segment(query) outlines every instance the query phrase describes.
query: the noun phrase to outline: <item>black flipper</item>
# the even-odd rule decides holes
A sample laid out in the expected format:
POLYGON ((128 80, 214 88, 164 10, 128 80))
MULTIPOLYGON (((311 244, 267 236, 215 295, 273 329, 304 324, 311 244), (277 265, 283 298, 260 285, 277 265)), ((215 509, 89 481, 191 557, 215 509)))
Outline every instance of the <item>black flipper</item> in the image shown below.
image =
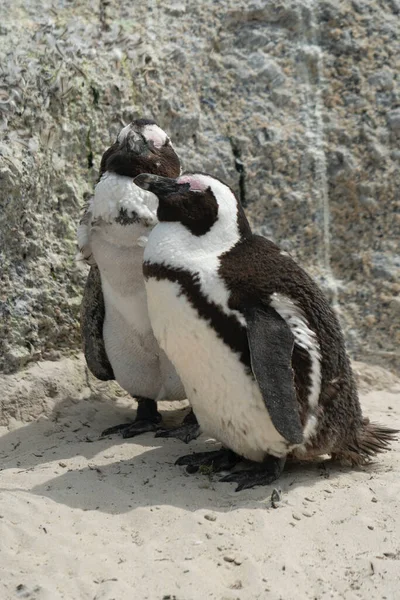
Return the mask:
POLYGON ((296 397, 291 361, 294 344, 294 337, 289 327, 283 318, 271 307, 255 308, 247 309, 245 313, 248 341, 250 350, 252 371, 259 386, 267 409, 273 424, 277 431, 291 444, 300 444, 303 440, 302 425, 300 420, 298 403, 296 397))
POLYGON ((101 284, 101 279, 99 270, 97 266, 91 266, 87 279, 83 294, 81 306, 81 320, 80 318, 83 349, 88 367, 94 376, 99 379, 105 381, 115 379, 113 370, 106 353, 103 337, 103 326, 105 314, 105 310, 104 299, 101 284))

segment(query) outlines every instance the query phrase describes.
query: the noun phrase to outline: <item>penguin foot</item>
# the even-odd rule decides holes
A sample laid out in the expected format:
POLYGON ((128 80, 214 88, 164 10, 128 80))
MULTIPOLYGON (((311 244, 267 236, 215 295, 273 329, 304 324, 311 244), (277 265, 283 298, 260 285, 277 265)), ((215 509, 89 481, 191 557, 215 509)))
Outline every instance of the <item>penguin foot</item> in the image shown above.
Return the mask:
POLYGON ((125 424, 121 424, 108 428, 102 432, 100 437, 104 437, 118 433, 121 433, 123 438, 129 438, 134 437, 143 433, 155 431, 157 428, 157 423, 147 420, 139 420, 132 423, 125 424))
POLYGON ((262 463, 255 463, 251 469, 242 470, 231 473, 218 480, 221 482, 232 482, 239 483, 235 490, 236 492, 257 486, 268 485, 278 479, 282 472, 286 461, 286 457, 282 458, 277 458, 269 455, 268 458, 262 463))
POLYGON ((155 437, 174 438, 179 439, 185 443, 188 443, 193 440, 198 438, 200 434, 200 428, 196 417, 192 409, 185 417, 181 426, 175 428, 169 429, 160 429, 156 432, 155 437))
POLYGON ((210 467, 212 472, 217 472, 225 470, 228 470, 237 464, 242 459, 231 450, 223 448, 219 450, 199 453, 195 453, 178 458, 175 464, 180 466, 185 465, 187 466, 186 471, 191 474, 196 473, 201 467, 210 467))
POLYGON ((160 414, 157 410, 157 404, 153 399, 141 397, 137 397, 138 407, 135 421, 131 423, 120 424, 106 429, 102 432, 100 437, 121 433, 123 438, 129 438, 134 437, 143 433, 155 431, 162 418, 160 414))
POLYGON ((193 440, 198 438, 200 434, 200 428, 198 424, 187 424, 176 428, 170 429, 160 429, 156 432, 155 437, 171 438, 175 438, 179 439, 185 443, 188 443, 193 440))

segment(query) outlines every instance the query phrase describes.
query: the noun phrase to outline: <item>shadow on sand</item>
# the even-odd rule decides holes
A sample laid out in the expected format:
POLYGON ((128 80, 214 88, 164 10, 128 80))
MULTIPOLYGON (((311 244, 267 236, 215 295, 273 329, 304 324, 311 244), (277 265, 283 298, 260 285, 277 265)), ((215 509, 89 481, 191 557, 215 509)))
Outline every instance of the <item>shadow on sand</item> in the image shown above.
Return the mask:
MULTIPOLYGON (((75 404, 57 405, 51 419, 32 423, 5 434, 0 439, 0 470, 16 468, 19 472, 47 468, 51 476, 46 482, 29 489, 30 493, 47 497, 55 502, 84 510, 97 510, 111 514, 122 514, 140 507, 168 505, 192 511, 205 508, 223 512, 248 508, 267 508, 273 488, 280 488, 284 496, 296 487, 303 487, 305 495, 311 495, 313 486, 323 479, 334 479, 349 470, 327 461, 308 463, 289 463, 280 479, 274 485, 245 490, 235 494, 235 484, 219 483, 217 474, 211 478, 203 474, 188 475, 184 468, 175 466, 175 461, 179 456, 195 451, 209 450, 220 446, 203 436, 187 445, 178 440, 157 438, 151 432, 125 441, 119 436, 99 438, 100 432, 108 426, 134 419, 135 412, 108 402, 89 400, 75 404)), ((163 415, 168 425, 180 423, 187 410, 167 410, 163 415)))

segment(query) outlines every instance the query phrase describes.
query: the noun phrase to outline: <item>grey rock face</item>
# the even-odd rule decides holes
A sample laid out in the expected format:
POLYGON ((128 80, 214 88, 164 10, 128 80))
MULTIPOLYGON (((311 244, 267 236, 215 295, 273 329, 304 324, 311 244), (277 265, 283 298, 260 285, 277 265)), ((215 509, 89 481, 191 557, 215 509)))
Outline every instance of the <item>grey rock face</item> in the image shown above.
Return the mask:
POLYGON ((79 346, 78 311, 84 275, 75 265, 75 229, 86 196, 92 191, 103 149, 112 142, 122 124, 137 116, 153 116, 171 135, 187 169, 206 170, 227 181, 241 195, 254 228, 281 244, 317 279, 338 310, 352 355, 388 365, 398 361, 399 326, 398 296, 400 291, 398 251, 400 237, 399 94, 400 25, 398 1, 238 0, 189 0, 182 2, 107 3, 102 0, 3 0, 0 9, 0 367, 8 373, 37 358, 55 359, 79 346))

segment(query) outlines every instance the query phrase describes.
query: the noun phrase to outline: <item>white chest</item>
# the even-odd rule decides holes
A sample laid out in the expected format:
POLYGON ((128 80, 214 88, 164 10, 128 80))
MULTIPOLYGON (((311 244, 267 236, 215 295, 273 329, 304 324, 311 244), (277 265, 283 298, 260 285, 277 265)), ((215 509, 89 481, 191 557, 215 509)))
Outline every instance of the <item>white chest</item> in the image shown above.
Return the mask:
POLYGON ((143 249, 139 247, 128 247, 118 246, 101 236, 101 231, 97 231, 93 235, 92 243, 93 255, 100 271, 107 318, 111 317, 112 312, 116 311, 123 317, 127 324, 132 325, 136 331, 144 334, 151 329, 147 308, 146 294, 142 270, 143 249))
POLYGON ((214 330, 205 320, 201 319, 185 295, 181 293, 180 286, 167 280, 158 281, 150 278, 146 283, 149 313, 156 338, 177 370, 201 427, 205 432, 241 455, 256 461, 262 461, 267 453, 279 456, 287 454, 287 446, 285 441, 272 424, 257 384, 247 373, 238 356, 219 338, 214 330))

